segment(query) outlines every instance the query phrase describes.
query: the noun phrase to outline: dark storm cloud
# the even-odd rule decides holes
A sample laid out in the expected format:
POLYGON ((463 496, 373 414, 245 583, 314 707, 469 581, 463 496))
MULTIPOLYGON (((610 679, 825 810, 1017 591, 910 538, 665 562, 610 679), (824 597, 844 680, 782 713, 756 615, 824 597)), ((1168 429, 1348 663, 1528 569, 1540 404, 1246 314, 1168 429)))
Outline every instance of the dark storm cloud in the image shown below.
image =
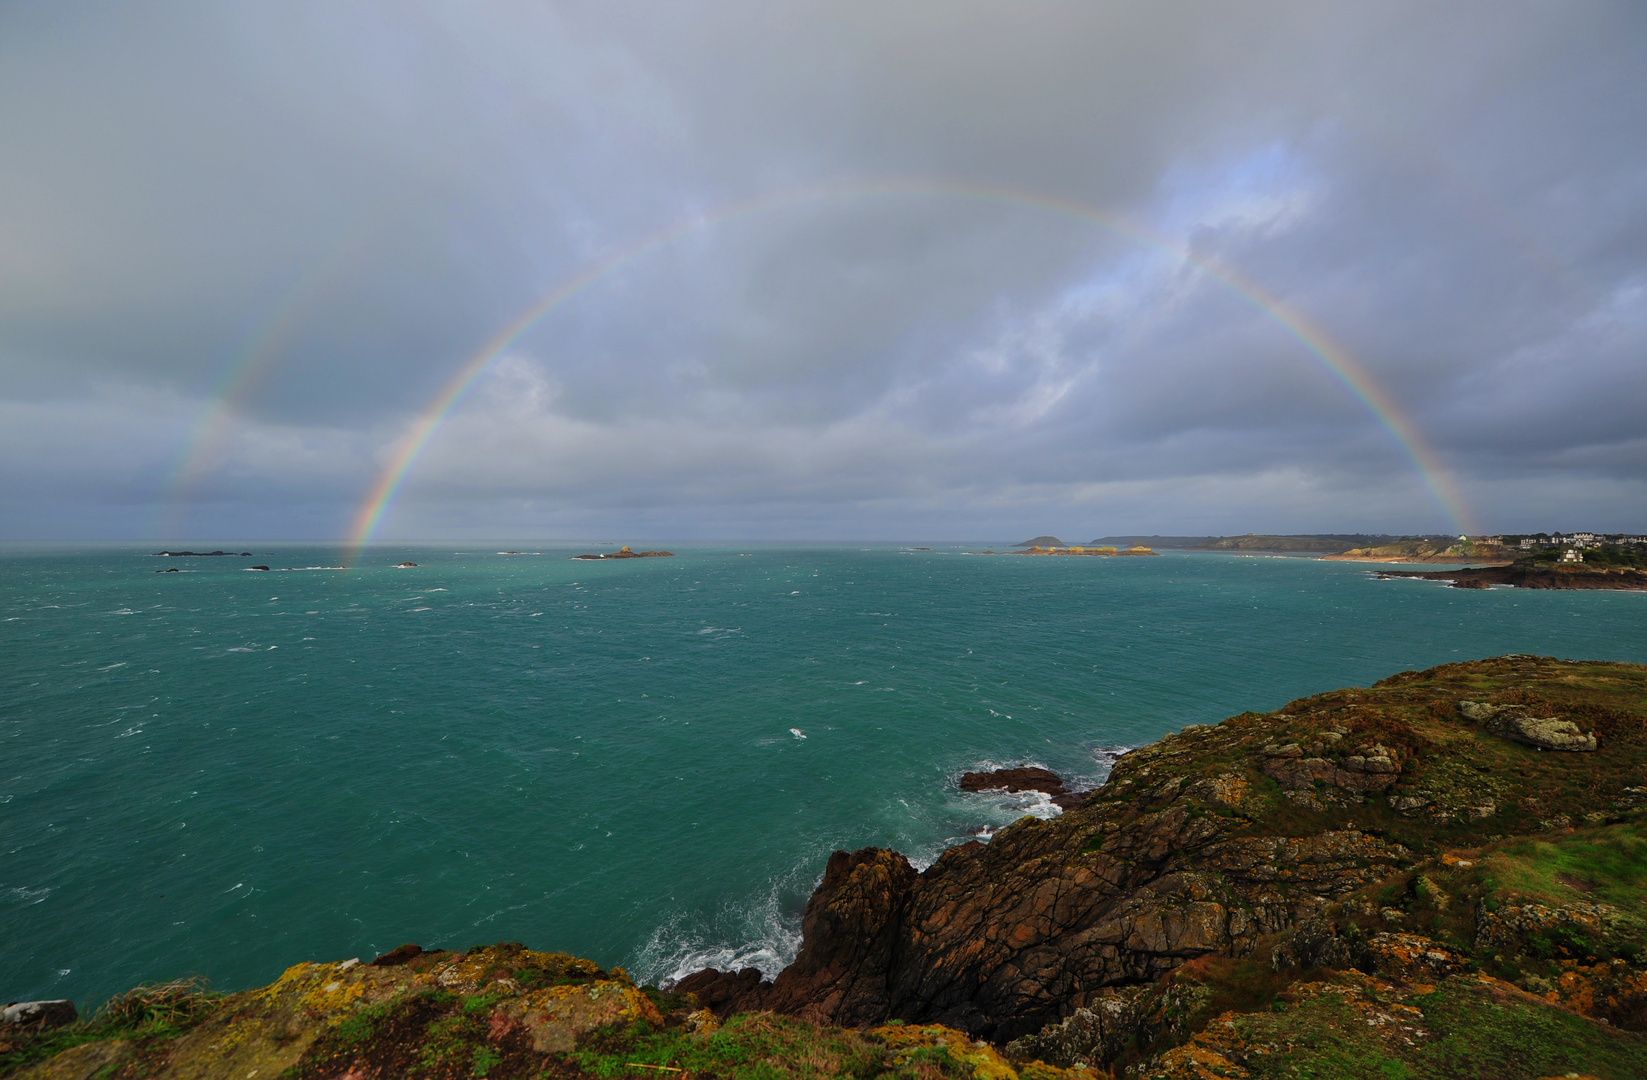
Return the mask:
POLYGON ((280 6, 7 7, 0 21, 0 405, 6 535, 338 534, 411 420, 482 342, 557 284, 672 223, 705 222, 597 280, 522 336, 429 442, 388 522, 401 535, 650 529, 653 535, 881 536, 1453 528, 1392 436, 1331 371, 1257 306, 1169 248, 1234 268, 1348 350, 1438 451, 1487 528, 1645 528, 1647 335, 1647 18, 1636 5, 942 5, 326 4, 280 6), (1165 251, 1036 203, 1031 195, 1087 204, 1168 236, 1165 251))

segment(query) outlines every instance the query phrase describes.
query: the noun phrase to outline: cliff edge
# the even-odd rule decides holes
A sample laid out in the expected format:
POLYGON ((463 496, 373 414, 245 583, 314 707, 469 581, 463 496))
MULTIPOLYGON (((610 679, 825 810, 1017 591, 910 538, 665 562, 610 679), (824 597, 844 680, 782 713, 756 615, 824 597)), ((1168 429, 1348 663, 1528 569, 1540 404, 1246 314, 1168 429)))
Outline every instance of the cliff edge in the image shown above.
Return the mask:
MULTIPOLYGON (((954 847, 919 875, 898 853, 874 849, 835 854, 807 907, 799 956, 771 985, 732 973, 703 972, 681 982, 724 1011, 768 1009, 832 1024, 941 1023, 1040 1058, 1111 1064, 1171 1037, 1174 1026, 1144 1023, 1163 987, 1190 980, 1205 1005, 1224 980, 1274 972, 1322 968, 1405 982, 1457 975, 1498 981, 1490 993, 1538 991, 1546 1002, 1626 1028, 1647 1030, 1647 979, 1629 935, 1641 933, 1647 849, 1632 823, 1647 794, 1647 667, 1512 656, 1395 675, 1367 689, 1345 689, 1184 731, 1121 757, 1106 785, 1055 820, 1023 819, 984 843, 954 847), (1525 866, 1586 845, 1622 851, 1610 915, 1585 914, 1581 898, 1603 884, 1582 874, 1537 893, 1472 868, 1498 863, 1520 866, 1518 882, 1538 876, 1525 866), (1542 942, 1506 955, 1496 912, 1529 909, 1549 909, 1548 926, 1586 926, 1568 947, 1542 942)), ((1400 994, 1329 981, 1319 994, 1400 994)), ((1188 1009, 1176 1033, 1186 1039, 1211 1018, 1188 1009)))
POLYGON ((672 988, 636 987, 623 971, 510 943, 452 953, 405 947, 369 963, 298 964, 271 986, 224 997, 187 983, 134 989, 85 1021, 50 1027, 48 1002, 0 1030, 0 1076, 229 1078, 502 1077, 699 1077, 749 1080, 849 1075, 862 1080, 1093 1080, 1097 1077, 1641 1077, 1647 1066, 1647 667, 1513 655, 1404 674, 1183 731, 1120 758, 1107 782, 1049 821, 1030 818, 950 851, 922 873, 893 850, 836 851, 805 911, 799 955, 772 983, 755 972, 699 972, 672 988))

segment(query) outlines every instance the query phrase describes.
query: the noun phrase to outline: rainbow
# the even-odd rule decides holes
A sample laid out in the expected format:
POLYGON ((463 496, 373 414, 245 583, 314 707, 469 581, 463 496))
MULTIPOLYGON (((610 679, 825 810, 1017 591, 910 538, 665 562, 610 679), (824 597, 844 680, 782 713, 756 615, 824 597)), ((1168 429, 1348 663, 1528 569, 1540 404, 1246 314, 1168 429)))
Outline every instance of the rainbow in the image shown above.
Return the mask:
POLYGON ((883 195, 939 195, 1020 206, 1077 219, 1183 261, 1251 305, 1301 345, 1367 410, 1414 466, 1432 496, 1460 533, 1475 533, 1468 507, 1446 468, 1407 416, 1350 353, 1285 303, 1233 269, 1138 224, 1075 201, 992 185, 913 178, 811 184, 730 203, 671 225, 629 245, 556 286, 503 327, 467 359, 406 430, 356 512, 349 539, 351 566, 372 538, 404 480, 440 423, 493 363, 540 320, 603 278, 683 237, 738 218, 793 205, 826 199, 883 195))
POLYGON ((333 242, 304 263, 265 314, 237 344, 214 383, 168 476, 166 497, 158 504, 153 524, 157 537, 175 537, 193 486, 212 468, 215 451, 230 429, 236 411, 281 352, 281 347, 293 332, 300 316, 367 250, 366 243, 372 233, 387 220, 395 204, 385 203, 338 234, 333 242))

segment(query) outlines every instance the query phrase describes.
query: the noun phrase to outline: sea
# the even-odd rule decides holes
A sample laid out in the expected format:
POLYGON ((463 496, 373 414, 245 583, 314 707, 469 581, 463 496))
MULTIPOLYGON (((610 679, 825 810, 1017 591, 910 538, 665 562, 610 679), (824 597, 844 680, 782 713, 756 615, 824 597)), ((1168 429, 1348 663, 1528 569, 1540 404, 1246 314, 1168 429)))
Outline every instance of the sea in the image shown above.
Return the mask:
POLYGON ((1647 663, 1647 593, 1451 589, 1429 581, 1376 579, 1376 565, 1174 551, 1151 558, 1058 558, 975 555, 980 545, 680 546, 670 558, 578 562, 575 548, 461 544, 370 548, 346 571, 337 548, 242 546, 252 557, 174 558, 134 548, 0 550, 0 1001, 70 997, 85 1011, 137 983, 197 975, 228 991, 264 984, 296 961, 369 958, 406 942, 455 949, 508 939, 624 967, 636 980, 662 982, 707 965, 779 970, 797 950, 801 912, 832 850, 890 845, 925 867, 947 846, 981 838, 1024 814, 1056 815, 1044 796, 960 793, 963 771, 1040 764, 1083 786, 1101 783, 1115 755, 1182 728, 1407 670, 1511 652, 1647 663))

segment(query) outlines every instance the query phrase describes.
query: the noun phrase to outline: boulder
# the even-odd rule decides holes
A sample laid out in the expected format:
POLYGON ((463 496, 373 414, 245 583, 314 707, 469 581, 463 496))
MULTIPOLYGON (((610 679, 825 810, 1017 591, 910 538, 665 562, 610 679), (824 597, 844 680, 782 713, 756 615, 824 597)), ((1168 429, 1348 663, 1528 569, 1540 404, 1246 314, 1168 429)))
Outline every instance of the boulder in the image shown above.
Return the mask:
POLYGON ((77 1010, 72 1001, 65 999, 54 999, 12 1003, 0 1010, 0 1023, 41 1028, 54 1028, 75 1023, 78 1019, 77 1010))
POLYGON ((1574 722, 1553 718, 1533 718, 1523 713, 1501 710, 1485 724, 1489 732, 1522 744, 1550 750, 1573 752, 1593 752, 1598 744, 1594 735, 1583 732, 1574 722))

